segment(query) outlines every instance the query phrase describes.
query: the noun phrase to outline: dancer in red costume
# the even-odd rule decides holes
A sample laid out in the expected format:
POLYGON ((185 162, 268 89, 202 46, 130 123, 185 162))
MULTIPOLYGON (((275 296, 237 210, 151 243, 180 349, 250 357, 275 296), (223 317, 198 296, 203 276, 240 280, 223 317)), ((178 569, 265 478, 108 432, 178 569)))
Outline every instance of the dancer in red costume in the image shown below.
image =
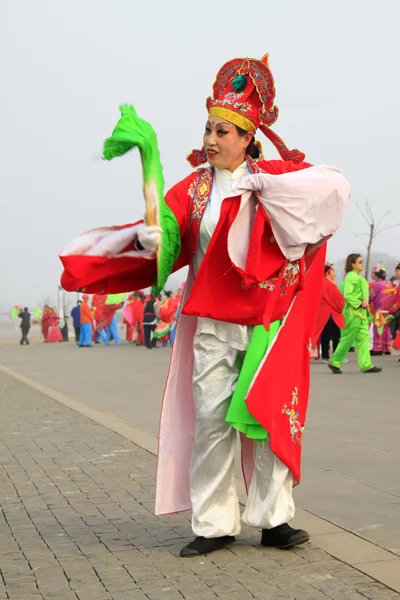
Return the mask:
POLYGON ((126 327, 126 341, 131 342, 133 341, 133 335, 134 331, 133 322, 133 307, 137 297, 137 293, 135 292, 128 296, 128 301, 126 305, 123 310, 123 323, 126 327))
MULTIPOLYGON (((399 326, 400 324, 400 317, 396 316, 400 313, 400 261, 395 268, 395 274, 398 281, 395 292, 396 296, 395 301, 390 310, 389 315, 390 319, 399 318, 399 326)), ((393 348, 400 351, 400 326, 396 337, 393 342, 393 348)))
POLYGON ((335 271, 331 263, 328 262, 325 264, 320 305, 317 320, 313 346, 319 345, 321 338, 322 352, 322 358, 325 362, 329 360, 329 346, 331 340, 333 345, 334 352, 340 340, 340 330, 344 328, 345 322, 342 312, 345 302, 344 298, 334 281, 335 277, 335 271))
MULTIPOLYGON (((230 60, 219 71, 208 106, 202 149, 194 151, 187 157, 193 166, 209 163, 174 186, 165 197, 180 227, 181 252, 173 270, 189 264, 189 274, 179 319, 161 416, 156 501, 157 515, 193 508, 192 527, 197 538, 181 550, 181 556, 194 556, 215 551, 233 542, 240 531, 240 515, 235 483, 234 456, 238 429, 241 433, 243 469, 248 491, 248 500, 242 521, 262 530, 261 544, 285 549, 309 540, 307 532, 288 525, 295 512, 292 488, 300 479, 301 446, 309 389, 309 358, 320 296, 325 260, 325 243, 340 225, 349 195, 349 184, 335 168, 310 166, 298 150, 290 150, 270 128, 278 117, 273 80, 266 55, 261 61, 247 58, 230 60), (258 128, 272 141, 283 160, 264 160, 254 136, 258 128)), ((120 291, 150 286, 156 270, 155 254, 161 242, 160 228, 139 222, 130 226, 131 242, 121 250, 106 249, 105 229, 101 229, 101 253, 96 255, 98 233, 92 232, 73 242, 61 256, 65 269, 61 282, 68 290, 83 287, 90 291, 120 291)), ((110 230, 110 241, 116 240, 116 227, 110 230)), ((126 241, 127 228, 120 228, 126 241)))
POLYGON ((49 326, 46 338, 46 343, 62 342, 63 340, 62 334, 59 325, 59 317, 54 309, 49 309, 49 313, 48 318, 49 326))
POLYGON ((172 295, 172 291, 166 291, 165 293, 166 299, 161 302, 159 310, 159 316, 160 320, 154 333, 154 337, 161 342, 162 346, 166 346, 170 341, 170 331, 173 324, 176 312, 178 307, 178 303, 172 295), (167 332, 163 335, 161 334, 165 331, 167 332))
POLYGON ((52 309, 47 305, 45 305, 41 319, 41 325, 42 333, 44 340, 44 342, 47 342, 47 338, 52 314, 52 309))
POLYGON ((107 299, 107 295, 99 294, 94 294, 92 298, 92 311, 93 315, 92 328, 92 341, 95 341, 96 344, 100 344, 100 339, 106 340, 106 319, 104 314, 105 308, 105 303, 107 299))
POLYGON ((136 340, 136 346, 144 345, 145 341, 144 335, 143 318, 143 313, 145 302, 145 296, 143 292, 139 290, 138 297, 133 306, 133 326, 135 331, 134 336, 136 340))

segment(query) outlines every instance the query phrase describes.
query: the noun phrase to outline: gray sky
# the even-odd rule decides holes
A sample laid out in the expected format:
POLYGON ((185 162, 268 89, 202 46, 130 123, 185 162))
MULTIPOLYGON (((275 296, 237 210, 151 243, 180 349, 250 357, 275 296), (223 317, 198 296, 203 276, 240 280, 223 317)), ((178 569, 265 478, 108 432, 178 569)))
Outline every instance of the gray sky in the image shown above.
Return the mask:
MULTIPOLYGON (((275 78, 280 115, 274 129, 290 147, 302 149, 311 163, 336 165, 352 183, 352 202, 341 229, 330 243, 329 256, 332 260, 365 248, 365 238, 355 238, 353 234, 366 230, 354 203, 373 196, 377 217, 392 208, 392 222, 400 221, 398 147, 399 143, 400 47, 400 3, 396 0, 341 0, 329 1, 313 0, 207 1, 68 0, 2 0, 0 4, 0 134, 0 195, 2 206, 0 225, 0 304, 20 302, 32 306, 46 296, 55 296, 61 269, 58 254, 77 234, 95 226, 133 222, 143 215, 140 160, 137 153, 107 163, 100 160, 103 140, 109 136, 118 119, 120 103, 132 103, 142 117, 150 121, 158 134, 167 188, 191 172, 185 158, 192 148, 200 146, 206 116, 205 103, 219 67, 230 58, 247 55, 258 58, 269 51, 271 68, 275 78)), ((400 258, 400 229, 391 229, 376 242, 375 248, 400 258)), ((274 147, 260 134, 268 158, 277 158, 274 147)))

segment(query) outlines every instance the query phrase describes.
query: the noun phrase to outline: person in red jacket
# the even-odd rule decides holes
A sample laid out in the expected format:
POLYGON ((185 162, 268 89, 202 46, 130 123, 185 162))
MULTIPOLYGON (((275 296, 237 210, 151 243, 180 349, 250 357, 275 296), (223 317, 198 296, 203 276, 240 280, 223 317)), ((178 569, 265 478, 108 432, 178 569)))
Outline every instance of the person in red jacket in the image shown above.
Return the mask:
POLYGON ((89 295, 85 293, 82 297, 83 302, 80 306, 80 316, 81 328, 79 344, 78 345, 80 348, 85 347, 92 347, 91 340, 92 342, 92 326, 94 318, 92 310, 89 304, 89 295))
POLYGON ((133 320, 133 306, 137 299, 137 292, 133 292, 135 293, 129 295, 127 304, 126 309, 127 315, 125 316, 126 313, 124 313, 123 323, 126 327, 126 341, 131 342, 133 341, 133 336, 134 330, 132 322, 133 320), (129 320, 125 317, 128 316, 129 320))
POLYGON ((133 314, 133 321, 134 335, 136 343, 136 346, 144 345, 145 341, 144 334, 143 317, 143 313, 145 302, 145 296, 143 292, 139 290, 137 299, 134 303, 132 308, 133 314))
POLYGON ((338 345, 340 338, 340 330, 344 328, 345 322, 342 312, 345 302, 344 298, 337 286, 334 282, 336 274, 332 263, 326 262, 324 269, 324 277, 322 289, 320 308, 318 313, 314 339, 315 346, 321 341, 322 355, 322 361, 325 362, 329 361, 329 351, 330 343, 332 342, 334 352, 338 345))

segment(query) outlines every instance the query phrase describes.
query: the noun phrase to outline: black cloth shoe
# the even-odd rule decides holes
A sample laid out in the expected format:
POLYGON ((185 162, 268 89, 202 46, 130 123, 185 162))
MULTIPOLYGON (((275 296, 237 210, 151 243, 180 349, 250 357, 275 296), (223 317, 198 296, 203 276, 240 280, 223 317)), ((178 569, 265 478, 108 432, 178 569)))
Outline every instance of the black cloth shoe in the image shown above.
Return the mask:
POLYGON ((375 366, 363 372, 366 373, 378 373, 382 371, 382 368, 380 368, 375 366))
POLYGON ((180 557, 190 557, 208 554, 210 553, 224 548, 235 541, 235 536, 225 536, 214 538, 206 538, 201 536, 194 539, 194 540, 184 547, 182 549, 180 553, 180 557))
POLYGON ((303 530, 290 527, 287 523, 286 523, 271 529, 262 529, 261 545, 269 547, 273 547, 283 549, 287 549, 297 545, 300 545, 310 540, 310 534, 303 530))
POLYGON ((342 374, 342 373, 341 369, 329 363, 328 366, 333 373, 334 374, 342 374))

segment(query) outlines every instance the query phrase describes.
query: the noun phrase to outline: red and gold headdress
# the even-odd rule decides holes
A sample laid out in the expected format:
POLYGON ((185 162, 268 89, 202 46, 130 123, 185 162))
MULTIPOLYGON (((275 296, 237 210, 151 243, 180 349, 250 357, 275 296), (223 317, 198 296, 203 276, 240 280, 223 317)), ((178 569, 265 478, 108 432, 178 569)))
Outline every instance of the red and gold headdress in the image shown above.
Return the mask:
MULTIPOLYGON (((213 87, 213 97, 207 99, 206 106, 210 116, 216 116, 236 125, 241 128, 254 134, 259 128, 275 146, 283 160, 291 160, 296 163, 303 161, 306 156, 297 149, 289 150, 281 138, 269 128, 278 118, 278 107, 274 105, 275 93, 274 80, 268 65, 268 53, 261 60, 246 58, 237 58, 226 63, 219 71, 213 87)), ((208 161, 204 149, 199 150, 193 150, 187 159, 194 168, 208 161)))

